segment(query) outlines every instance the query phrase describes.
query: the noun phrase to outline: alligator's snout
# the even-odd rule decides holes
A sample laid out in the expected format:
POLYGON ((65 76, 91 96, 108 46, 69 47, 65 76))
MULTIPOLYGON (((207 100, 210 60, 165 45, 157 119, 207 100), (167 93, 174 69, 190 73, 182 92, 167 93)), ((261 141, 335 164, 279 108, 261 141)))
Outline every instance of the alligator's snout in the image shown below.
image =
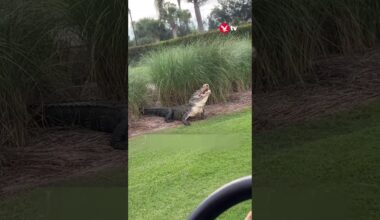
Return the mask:
POLYGON ((204 84, 202 87, 202 94, 205 94, 209 89, 209 84, 204 84))

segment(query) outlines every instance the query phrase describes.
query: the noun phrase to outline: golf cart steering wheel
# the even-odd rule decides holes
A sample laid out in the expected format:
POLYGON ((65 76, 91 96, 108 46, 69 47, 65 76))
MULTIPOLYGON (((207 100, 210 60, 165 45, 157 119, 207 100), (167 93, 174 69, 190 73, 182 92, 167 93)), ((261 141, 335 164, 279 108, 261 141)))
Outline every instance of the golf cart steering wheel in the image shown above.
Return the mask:
POLYGON ((209 220, 214 219, 233 206, 243 201, 248 200, 252 198, 252 176, 247 176, 242 178, 235 180, 223 186, 214 192, 209 196, 196 208, 188 219, 189 220, 209 220))

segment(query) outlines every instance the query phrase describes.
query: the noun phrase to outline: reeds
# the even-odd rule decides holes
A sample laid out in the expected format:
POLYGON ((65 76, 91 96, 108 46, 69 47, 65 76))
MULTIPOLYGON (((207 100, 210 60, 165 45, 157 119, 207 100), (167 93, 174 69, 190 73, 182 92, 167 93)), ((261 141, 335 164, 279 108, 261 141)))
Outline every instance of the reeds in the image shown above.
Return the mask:
POLYGON ((57 57, 54 38, 62 25, 62 18, 64 14, 61 9, 63 5, 58 1, 16 1, 8 1, 3 7, 1 12, 0 43, 0 150, 6 144, 17 146, 25 145, 28 135, 28 130, 33 117, 27 109, 28 105, 40 100, 43 95, 50 94, 54 87, 65 82, 61 76, 61 69, 57 57))
POLYGON ((311 63, 313 59, 331 53, 338 53, 347 54, 373 46, 380 36, 380 19, 378 15, 380 8, 380 3, 377 1, 363 0, 365 1, 345 0, 338 0, 334 1, 326 0, 317 1, 297 0, 289 0, 285 1, 277 0, 255 0, 253 3, 253 41, 258 53, 257 62, 254 69, 253 75, 254 89, 270 89, 285 85, 294 84, 304 84, 308 82, 315 82, 318 80, 311 70, 311 63))
POLYGON ((127 78, 128 62, 127 58, 128 48, 128 14, 127 1, 123 0, 63 0, 69 4, 67 9, 69 26, 74 27, 76 32, 86 44, 90 63, 90 75, 89 80, 95 81, 101 90, 103 95, 109 99, 121 101, 127 101, 127 78))
POLYGON ((20 146, 25 144, 29 128, 34 122, 33 116, 28 109, 29 105, 41 102, 48 97, 53 101, 57 90, 64 89, 72 86, 71 73, 67 72, 69 63, 63 63, 60 59, 60 46, 70 46, 70 42, 62 42, 63 38, 75 37, 81 41, 87 52, 87 58, 90 62, 88 72, 84 73, 87 77, 87 81, 96 82, 103 96, 109 99, 127 101, 127 70, 128 66, 127 61, 127 1, 121 0, 42 0, 28 1, 14 0, 1 2, 0 21, 0 131, 0 147, 4 145, 20 146))
POLYGON ((128 115, 130 119, 135 119, 139 117, 140 113, 140 111, 144 106, 146 104, 151 100, 147 85, 150 82, 149 73, 146 72, 146 68, 140 67, 130 68, 128 75, 129 79, 128 84, 128 115))
POLYGON ((152 82, 158 87, 160 94, 160 100, 163 105, 172 105, 185 104, 193 92, 200 88, 204 83, 208 83, 213 92, 209 102, 219 102, 226 101, 228 96, 231 92, 245 90, 251 86, 251 64, 252 48, 250 39, 243 37, 231 37, 223 36, 210 41, 198 41, 188 45, 172 47, 153 52, 145 56, 140 63, 140 65, 147 66, 151 75, 152 82))

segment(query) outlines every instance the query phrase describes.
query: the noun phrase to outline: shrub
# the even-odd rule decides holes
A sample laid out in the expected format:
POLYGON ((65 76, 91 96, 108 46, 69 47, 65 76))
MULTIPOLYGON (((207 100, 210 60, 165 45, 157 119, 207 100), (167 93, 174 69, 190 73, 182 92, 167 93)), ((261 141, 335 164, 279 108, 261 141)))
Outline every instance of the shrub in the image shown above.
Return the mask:
MULTIPOLYGON (((141 46, 130 47, 128 50, 128 61, 129 63, 133 62, 137 62, 144 54, 150 51, 158 50, 164 48, 162 47, 167 47, 190 44, 196 41, 212 41, 213 39, 221 36, 220 30, 213 30, 208 32, 199 34, 194 34, 178 38, 165 41, 161 41, 160 43, 143 45, 141 46)), ((230 35, 245 36, 249 36, 252 34, 251 25, 246 23, 245 25, 239 26, 235 33, 231 32, 230 35)))

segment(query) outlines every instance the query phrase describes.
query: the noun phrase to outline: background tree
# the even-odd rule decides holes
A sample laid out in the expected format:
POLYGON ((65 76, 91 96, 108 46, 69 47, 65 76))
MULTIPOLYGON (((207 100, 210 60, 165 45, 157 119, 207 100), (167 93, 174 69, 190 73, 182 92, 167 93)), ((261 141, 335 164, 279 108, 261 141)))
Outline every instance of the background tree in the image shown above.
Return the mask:
POLYGON ((190 33, 191 32, 189 24, 190 24, 190 21, 191 15, 190 11, 186 10, 179 10, 178 15, 179 24, 178 35, 180 36, 184 36, 190 33))
POLYGON ((250 0, 219 0, 219 1, 226 11, 228 15, 232 18, 233 22, 237 24, 241 22, 245 22, 252 18, 252 1, 250 0))
POLYGON ((132 45, 130 40, 130 36, 128 34, 128 46, 131 46, 132 45))
POLYGON ((161 20, 163 15, 164 0, 154 0, 155 7, 159 15, 159 20, 161 20))
POLYGON ((208 15, 208 19, 209 29, 211 30, 216 29, 219 27, 220 23, 224 22, 231 23, 231 19, 229 15, 223 10, 217 7, 215 7, 211 12, 209 16, 208 15))
POLYGON ((172 31, 172 37, 175 38, 178 36, 182 36, 186 35, 190 33, 190 28, 189 26, 190 22, 191 14, 189 10, 180 10, 180 9, 176 7, 176 5, 172 3, 166 2, 163 7, 162 14, 162 22, 163 22, 169 26, 171 31, 172 31))
POLYGON ((209 28, 210 29, 214 29, 218 27, 221 22, 225 22, 230 23, 236 25, 240 24, 241 22, 245 22, 252 18, 252 5, 251 0, 218 0, 220 6, 213 9, 208 18, 209 28))
POLYGON ((164 3, 162 13, 162 20, 168 24, 170 26, 172 33, 173 38, 176 38, 178 34, 177 35, 178 27, 177 20, 178 20, 180 13, 175 4, 169 2, 165 2, 167 3, 164 3))
POLYGON ((189 0, 187 1, 194 4, 194 9, 197 22, 198 26, 198 30, 201 32, 204 32, 204 28, 202 18, 200 11, 200 6, 208 0, 189 0))
POLYGON ((139 21, 135 23, 136 30, 135 31, 135 35, 139 40, 139 44, 143 44, 156 42, 160 41, 160 35, 162 30, 159 21, 154 19, 148 18, 144 18, 139 20, 139 21))
POLYGON ((171 31, 164 22, 160 22, 159 25, 160 35, 160 39, 161 41, 171 39, 172 37, 172 33, 171 31))
MULTIPOLYGON (((187 0, 187 2, 192 3, 193 3, 197 22, 198 26, 198 31, 203 32, 204 30, 204 28, 202 18, 200 11, 200 7, 203 3, 207 1, 208 0, 187 0)), ((165 3, 164 0, 156 0, 154 1, 157 12, 158 10, 159 16, 159 20, 160 20, 164 19, 164 15, 165 11, 164 7, 165 3)), ((180 12, 181 10, 181 0, 177 0, 178 5, 180 12)), ((175 31, 171 34, 176 35, 177 33, 177 31, 175 31)), ((169 3, 173 6, 175 4, 169 3)))
MULTIPOLYGON (((133 33, 135 37, 134 38, 136 46, 137 44, 137 40, 135 32, 134 24, 131 13, 130 9, 128 7, 128 12, 131 20, 132 28, 133 33)), ((129 36, 128 37, 129 39, 129 36)))
POLYGON ((139 44, 145 44, 158 42, 161 40, 168 39, 167 35, 170 35, 170 30, 169 30, 158 20, 153 19, 149 18, 144 18, 136 22, 135 27, 136 25, 136 35, 139 39, 139 44))

